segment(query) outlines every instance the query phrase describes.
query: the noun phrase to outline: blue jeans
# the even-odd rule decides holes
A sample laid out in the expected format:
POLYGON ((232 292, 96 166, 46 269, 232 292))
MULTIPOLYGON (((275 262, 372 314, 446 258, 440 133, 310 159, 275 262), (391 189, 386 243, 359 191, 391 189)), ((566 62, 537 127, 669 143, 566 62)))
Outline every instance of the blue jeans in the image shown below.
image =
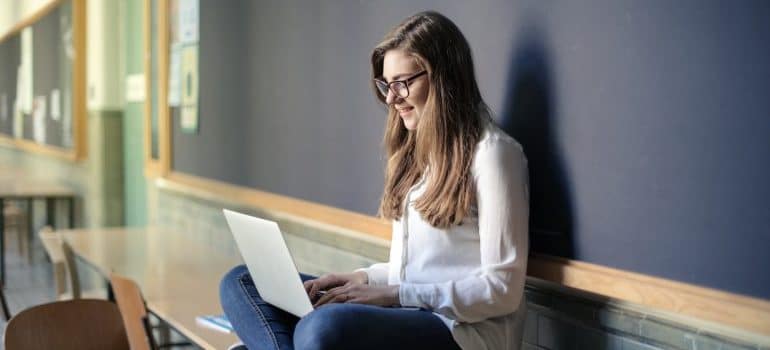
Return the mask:
MULTIPOLYGON (((239 337, 249 349, 287 350, 295 348, 299 350, 328 349, 396 349, 400 350, 415 349, 459 349, 446 325, 434 313, 423 310, 410 310, 359 304, 330 304, 320 307, 301 319, 289 313, 279 309, 262 300, 245 266, 236 266, 221 280, 220 291, 221 305, 239 337)), ((302 274, 300 278, 304 281, 315 277, 302 274)))

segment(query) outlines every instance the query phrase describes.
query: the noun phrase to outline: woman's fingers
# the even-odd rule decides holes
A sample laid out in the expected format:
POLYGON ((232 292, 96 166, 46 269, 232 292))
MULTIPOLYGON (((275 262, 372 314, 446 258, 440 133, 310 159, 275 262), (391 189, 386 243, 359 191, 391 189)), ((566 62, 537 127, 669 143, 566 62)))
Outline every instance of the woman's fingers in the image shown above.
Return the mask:
POLYGON ((313 306, 316 307, 331 303, 349 303, 372 304, 372 298, 376 292, 375 290, 358 285, 352 284, 347 285, 331 289, 317 301, 313 306))
POLYGON ((319 278, 311 280, 305 281, 303 284, 308 295, 312 300, 318 292, 326 288, 329 283, 328 281, 329 279, 328 275, 324 275, 319 278))
POLYGON ((316 281, 316 282, 312 284, 311 289, 308 294, 311 299, 311 300, 315 298, 319 291, 323 289, 323 287, 321 281, 316 281))
POLYGON ((333 298, 333 296, 331 293, 327 292, 326 294, 319 296, 321 297, 317 299, 313 305, 314 308, 316 308, 327 303, 327 302, 333 298))
POLYGON ((313 306, 316 307, 332 302, 337 302, 339 296, 344 295, 345 287, 337 287, 329 290, 323 295, 319 298, 313 306))
POLYGON ((365 303, 367 299, 360 292, 365 292, 366 288, 349 278, 345 278, 352 275, 346 275, 326 274, 316 279, 307 281, 304 284, 307 294, 316 307, 329 303, 345 303, 354 300, 359 300, 365 303), (323 296, 318 294, 323 291, 327 291, 323 296))

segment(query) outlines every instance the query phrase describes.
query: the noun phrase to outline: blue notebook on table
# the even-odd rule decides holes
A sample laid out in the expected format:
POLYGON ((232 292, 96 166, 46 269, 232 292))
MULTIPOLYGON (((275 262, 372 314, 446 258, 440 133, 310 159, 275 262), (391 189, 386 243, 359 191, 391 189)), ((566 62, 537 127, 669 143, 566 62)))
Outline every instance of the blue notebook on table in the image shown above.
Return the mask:
POLYGON ((222 332, 227 333, 233 333, 233 328, 230 322, 224 314, 220 315, 204 315, 196 317, 196 323, 203 327, 208 328, 222 332))

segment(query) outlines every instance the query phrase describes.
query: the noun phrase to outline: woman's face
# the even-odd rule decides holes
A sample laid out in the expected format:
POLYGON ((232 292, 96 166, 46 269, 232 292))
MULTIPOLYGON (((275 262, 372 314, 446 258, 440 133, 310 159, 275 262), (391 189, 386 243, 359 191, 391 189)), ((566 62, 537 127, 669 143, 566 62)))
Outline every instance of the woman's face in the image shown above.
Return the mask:
MULTIPOLYGON (((415 130, 424 111, 429 89, 429 79, 426 73, 408 82, 408 95, 405 99, 397 95, 393 91, 389 91, 386 99, 386 103, 393 106, 402 119, 406 129, 411 130, 415 130)), ((386 52, 384 56, 382 78, 386 82, 390 83, 396 80, 402 80, 407 79, 425 70, 417 64, 417 59, 413 56, 408 55, 405 51, 398 49, 393 49, 386 52)))

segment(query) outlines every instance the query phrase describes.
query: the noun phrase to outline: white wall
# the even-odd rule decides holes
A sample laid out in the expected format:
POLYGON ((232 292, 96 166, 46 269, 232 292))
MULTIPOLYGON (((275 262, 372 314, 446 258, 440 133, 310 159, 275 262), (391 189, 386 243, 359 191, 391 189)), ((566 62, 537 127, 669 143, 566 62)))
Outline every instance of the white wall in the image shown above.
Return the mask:
POLYGON ((123 102, 122 95, 124 78, 122 77, 123 67, 123 55, 121 55, 120 34, 121 23, 120 2, 112 0, 87 0, 87 45, 88 57, 87 80, 88 100, 87 105, 89 110, 121 110, 123 102))

